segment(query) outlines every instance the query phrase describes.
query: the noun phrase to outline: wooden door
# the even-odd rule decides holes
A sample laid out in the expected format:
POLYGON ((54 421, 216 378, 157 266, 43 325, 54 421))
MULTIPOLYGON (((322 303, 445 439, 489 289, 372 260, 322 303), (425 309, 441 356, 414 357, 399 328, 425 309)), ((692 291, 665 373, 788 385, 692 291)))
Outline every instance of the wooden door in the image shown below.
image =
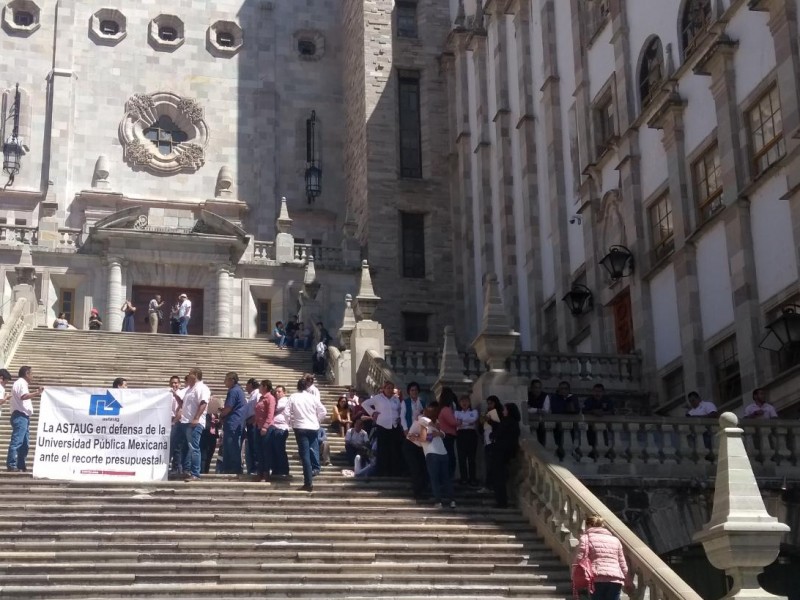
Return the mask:
POLYGON ((631 302, 629 290, 628 288, 612 301, 611 306, 613 313, 615 334, 617 350, 618 354, 631 354, 635 349, 631 302))
POLYGON ((149 302, 156 294, 160 294, 164 303, 162 310, 165 321, 159 324, 159 333, 170 333, 169 317, 172 305, 178 302, 178 296, 185 292, 192 303, 192 316, 189 323, 188 334, 193 335, 203 335, 203 327, 204 294, 202 289, 193 289, 149 286, 145 285, 134 285, 132 291, 132 300, 137 309, 135 321, 135 331, 149 333, 149 324, 144 320, 147 315, 149 302))

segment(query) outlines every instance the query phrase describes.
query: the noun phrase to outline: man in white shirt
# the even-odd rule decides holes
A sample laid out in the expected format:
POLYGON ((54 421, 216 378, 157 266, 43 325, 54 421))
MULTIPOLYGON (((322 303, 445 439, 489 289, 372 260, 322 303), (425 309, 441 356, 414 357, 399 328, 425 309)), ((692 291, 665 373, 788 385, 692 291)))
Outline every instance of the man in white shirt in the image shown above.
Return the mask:
POLYGON ((7 470, 11 472, 26 471, 25 461, 29 448, 29 431, 30 419, 34 412, 32 399, 40 396, 44 389, 40 388, 32 393, 29 389, 29 385, 32 379, 32 368, 28 366, 21 366, 18 372, 18 379, 13 385, 11 395, 11 421, 12 431, 8 449, 7 462, 7 470))
POLYGON ((179 335, 188 335, 188 328, 191 317, 192 309, 192 304, 185 293, 182 293, 179 297, 180 304, 178 313, 179 325, 179 335))
POLYGON ((688 399, 690 406, 686 416, 689 417, 701 417, 716 418, 718 415, 717 407, 710 401, 702 401, 698 393, 693 391, 688 394, 688 399))
POLYGON ((348 430, 345 436, 345 451, 349 466, 353 466, 356 456, 361 452, 369 452, 369 434, 363 429, 363 419, 357 419, 354 423, 352 428, 348 430))
POLYGON ((256 465, 257 459, 256 445, 258 433, 255 424, 255 407, 260 398, 259 383, 255 378, 250 378, 245 385, 245 391, 247 395, 247 403, 245 409, 245 459, 247 471, 249 475, 254 475, 259 472, 256 465))
POLYGON ((274 388, 276 403, 274 416, 272 424, 267 433, 270 452, 272 457, 272 477, 289 477, 289 464, 286 449, 286 443, 289 431, 289 424, 286 413, 286 408, 289 400, 284 386, 279 385, 274 388))
POLYGON ((767 402, 766 397, 766 391, 762 388, 755 388, 752 393, 753 402, 745 408, 743 416, 746 418, 765 419, 778 418, 778 414, 773 405, 767 402))
POLYGON ((386 380, 381 389, 381 393, 375 395, 362 403, 363 408, 373 420, 377 428, 375 433, 378 445, 377 454, 377 476, 393 476, 400 475, 403 469, 401 447, 404 436, 400 424, 400 402, 394 395, 394 383, 386 380))
POLYGON ((186 388, 181 388, 180 378, 174 374, 169 381, 169 387, 173 397, 172 402, 172 425, 170 439, 170 470, 177 473, 181 473, 185 454, 185 435, 181 423, 181 411, 186 388))
POLYGON ((186 376, 187 388, 184 395, 180 418, 188 449, 183 461, 184 478, 192 480, 198 480, 200 476, 201 459, 200 442, 202 432, 205 428, 207 407, 211 397, 210 389, 202 382, 202 371, 198 368, 191 368, 186 376))
POLYGON ((307 391, 307 381, 305 377, 298 381, 297 392, 291 395, 285 409, 286 417, 294 432, 303 469, 304 483, 300 490, 309 492, 313 491, 312 478, 312 461, 311 454, 313 445, 318 447, 318 434, 320 427, 320 421, 328 414, 320 399, 307 391))

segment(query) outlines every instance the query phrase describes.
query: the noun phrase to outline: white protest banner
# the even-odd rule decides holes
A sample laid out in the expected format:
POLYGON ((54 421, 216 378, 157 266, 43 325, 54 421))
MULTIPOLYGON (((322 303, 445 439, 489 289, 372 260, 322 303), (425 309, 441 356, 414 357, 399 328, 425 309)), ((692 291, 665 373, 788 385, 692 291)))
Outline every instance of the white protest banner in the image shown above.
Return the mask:
POLYGON ((115 389, 51 387, 45 389, 41 399, 33 474, 34 478, 92 481, 154 481, 167 479, 168 473, 172 397, 170 391, 163 389, 115 389))

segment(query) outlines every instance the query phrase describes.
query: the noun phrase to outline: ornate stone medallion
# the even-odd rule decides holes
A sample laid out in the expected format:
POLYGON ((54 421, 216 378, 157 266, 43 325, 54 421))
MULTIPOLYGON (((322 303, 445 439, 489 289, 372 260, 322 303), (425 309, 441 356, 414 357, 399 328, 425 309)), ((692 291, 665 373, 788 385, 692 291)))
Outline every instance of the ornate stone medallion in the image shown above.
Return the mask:
POLYGON ((181 97, 169 92, 158 92, 153 94, 135 94, 126 103, 124 116, 119 127, 119 136, 123 146, 125 159, 132 167, 163 174, 197 171, 205 163, 205 149, 208 143, 209 134, 202 106, 194 99, 181 97))

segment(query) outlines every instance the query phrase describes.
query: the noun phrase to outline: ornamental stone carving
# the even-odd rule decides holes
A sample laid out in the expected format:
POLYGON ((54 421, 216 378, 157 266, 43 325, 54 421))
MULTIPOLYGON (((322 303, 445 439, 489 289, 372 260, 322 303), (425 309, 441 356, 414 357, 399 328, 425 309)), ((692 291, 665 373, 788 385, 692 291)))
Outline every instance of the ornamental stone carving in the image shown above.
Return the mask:
POLYGON ((194 172, 204 165, 209 134, 202 107, 195 99, 182 97, 170 92, 157 92, 152 94, 135 94, 125 103, 125 114, 119 126, 119 136, 123 147, 125 159, 131 167, 161 174, 173 174, 181 172, 194 172))

